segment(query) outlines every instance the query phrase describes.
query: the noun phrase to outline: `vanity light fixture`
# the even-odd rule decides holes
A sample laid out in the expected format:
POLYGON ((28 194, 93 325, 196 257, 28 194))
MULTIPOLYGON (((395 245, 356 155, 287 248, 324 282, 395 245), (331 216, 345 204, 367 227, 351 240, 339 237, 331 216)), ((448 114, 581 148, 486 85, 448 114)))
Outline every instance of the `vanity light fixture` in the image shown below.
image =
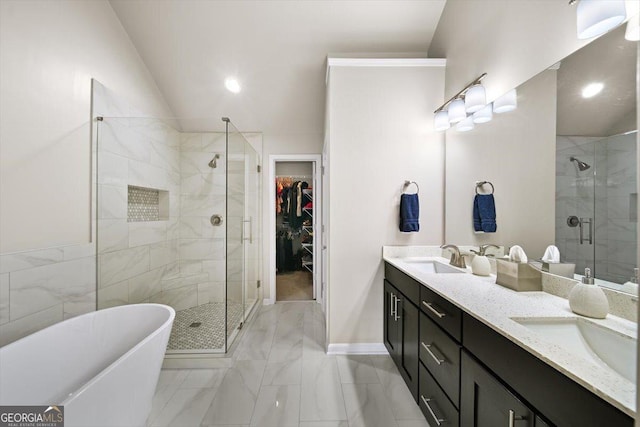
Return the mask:
POLYGON ((515 88, 514 88, 498 98, 493 102, 493 112, 498 114, 512 111, 517 108, 517 92, 515 88))
POLYGON ((240 85, 238 81, 235 77, 228 77, 225 81, 225 87, 231 92, 235 94, 239 93, 241 89, 240 85))
POLYGON ((473 122, 477 124, 485 123, 491 121, 493 117, 493 105, 494 104, 490 103, 480 110, 474 113, 472 117, 473 117, 473 122))
MULTIPOLYGON (((485 89, 481 84, 481 80, 487 75, 484 73, 467 85, 460 91, 434 111, 434 128, 438 131, 443 131, 449 128, 451 124, 460 122, 468 118, 467 113, 472 114, 485 107, 486 101, 485 89), (449 124, 444 123, 446 117, 449 124)), ((473 119, 470 124, 473 126, 473 119)))
POLYGON ((568 4, 572 5, 578 3, 576 12, 577 16, 577 33, 579 39, 586 39, 595 37, 605 33, 621 24, 626 19, 625 0, 570 0, 568 4))
POLYGON ((456 130, 460 132, 465 132, 470 131, 474 129, 474 123, 473 116, 470 116, 459 122, 456 126, 456 130))
POLYGON ((466 111, 468 113, 474 113, 484 108, 486 104, 486 94, 484 86, 481 84, 475 84, 467 90, 464 98, 466 111))
POLYGON ((458 98, 454 100, 449 104, 448 113, 448 118, 451 123, 458 123, 466 118, 465 103, 462 98, 458 98))
POLYGON ((587 85, 583 88, 581 93, 583 98, 590 98, 597 95, 598 94, 602 91, 604 86, 603 83, 598 82, 594 82, 587 85))
POLYGON ((441 111, 436 112, 434 118, 434 127, 436 131, 444 131, 450 128, 450 123, 448 115, 448 111, 444 110, 439 110, 441 111))

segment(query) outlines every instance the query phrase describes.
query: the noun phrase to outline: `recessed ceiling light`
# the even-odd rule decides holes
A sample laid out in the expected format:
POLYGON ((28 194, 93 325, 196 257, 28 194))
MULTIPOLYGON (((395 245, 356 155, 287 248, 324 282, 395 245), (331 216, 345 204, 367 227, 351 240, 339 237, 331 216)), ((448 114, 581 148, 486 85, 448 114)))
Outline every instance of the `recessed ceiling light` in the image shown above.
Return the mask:
POLYGON ((604 87, 603 83, 591 83, 585 86, 582 90, 582 96, 585 98, 589 98, 594 96, 600 93, 604 87))
POLYGON ((237 79, 233 77, 228 77, 225 81, 225 86, 230 92, 235 93, 239 93, 241 89, 240 85, 237 79))

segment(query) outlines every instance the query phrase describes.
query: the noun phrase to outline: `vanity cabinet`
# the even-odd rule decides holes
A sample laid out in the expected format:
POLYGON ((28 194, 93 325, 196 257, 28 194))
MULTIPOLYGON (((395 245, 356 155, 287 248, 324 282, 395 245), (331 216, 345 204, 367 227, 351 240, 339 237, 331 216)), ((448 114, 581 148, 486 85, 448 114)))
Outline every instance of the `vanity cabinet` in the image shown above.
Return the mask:
POLYGON ((418 365, 419 315, 419 310, 408 298, 389 282, 385 280, 385 306, 384 329, 384 342, 386 347, 415 399, 417 400, 418 390, 418 365))
POLYGON ((599 427, 604 426, 633 427, 633 419, 579 384, 478 320, 449 301, 389 263, 385 263, 384 301, 384 342, 391 356, 430 425, 477 427, 574 427, 599 427))

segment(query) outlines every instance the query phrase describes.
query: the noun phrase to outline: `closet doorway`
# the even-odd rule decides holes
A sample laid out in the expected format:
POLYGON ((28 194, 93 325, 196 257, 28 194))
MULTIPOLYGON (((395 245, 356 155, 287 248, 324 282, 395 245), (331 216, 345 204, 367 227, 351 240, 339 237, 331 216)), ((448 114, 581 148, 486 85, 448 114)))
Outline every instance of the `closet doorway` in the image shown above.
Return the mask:
POLYGON ((317 173, 320 169, 320 156, 313 155, 299 156, 272 156, 271 183, 273 195, 271 203, 272 230, 271 301, 295 301, 316 300, 321 303, 322 292, 318 289, 320 272, 319 247, 320 237, 318 232, 320 222, 318 217, 320 213, 319 207, 320 191, 318 187, 319 179, 317 173))

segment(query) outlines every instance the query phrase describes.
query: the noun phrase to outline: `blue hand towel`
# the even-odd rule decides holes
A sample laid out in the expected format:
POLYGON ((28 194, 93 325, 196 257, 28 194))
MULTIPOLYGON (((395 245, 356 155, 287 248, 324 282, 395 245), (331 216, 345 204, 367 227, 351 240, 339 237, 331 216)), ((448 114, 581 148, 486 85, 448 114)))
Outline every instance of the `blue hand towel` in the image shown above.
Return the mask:
POLYGON ((418 194, 402 194, 400 204, 400 220, 399 229, 403 232, 419 232, 419 203, 418 194))
POLYGON ((474 231, 481 231, 489 233, 496 232, 497 229, 496 218, 495 202, 493 194, 477 194, 474 199, 473 214, 474 231))

